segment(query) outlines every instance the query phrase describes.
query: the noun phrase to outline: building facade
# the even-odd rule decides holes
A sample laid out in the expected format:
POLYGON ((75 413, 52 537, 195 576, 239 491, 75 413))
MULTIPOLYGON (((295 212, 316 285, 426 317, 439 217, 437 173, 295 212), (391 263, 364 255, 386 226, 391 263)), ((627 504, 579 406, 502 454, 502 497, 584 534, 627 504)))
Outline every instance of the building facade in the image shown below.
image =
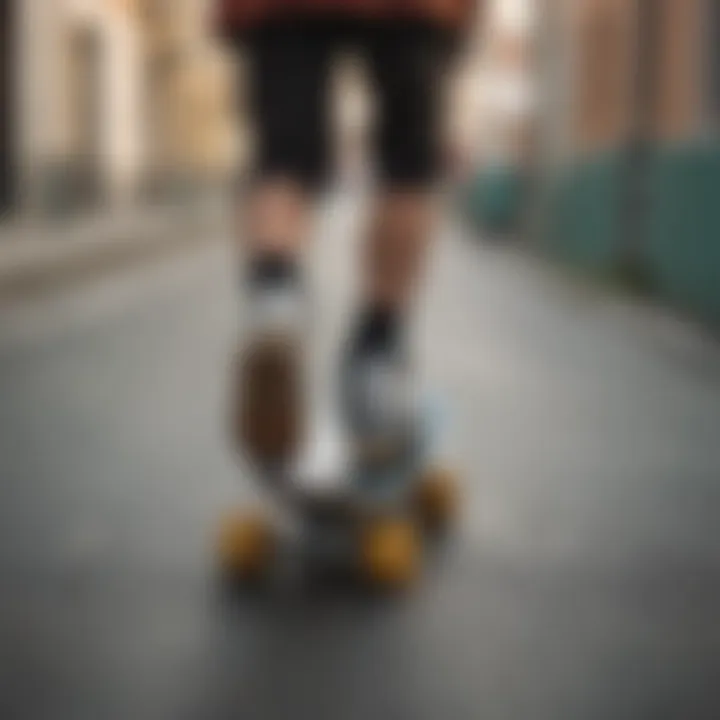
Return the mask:
POLYGON ((223 182, 238 162, 240 139, 236 121, 238 72, 209 34, 208 4, 200 0, 143 0, 142 13, 146 68, 144 94, 144 102, 147 137, 147 179, 153 190, 223 182))
MULTIPOLYGON (((526 162, 528 151, 528 139, 532 131, 535 95, 532 80, 534 5, 532 0, 496 0, 486 4, 486 16, 482 33, 478 34, 477 41, 469 58, 466 77, 467 94, 473 96, 474 108, 467 116, 472 118, 472 133, 478 162, 485 165, 518 166, 526 162)), ((462 121, 465 115, 461 112, 458 117, 462 121)))
POLYGON ((178 185, 178 179, 205 183, 225 172, 231 161, 229 76, 206 31, 201 0, 2 0, 3 15, 14 7, 14 25, 2 23, 2 31, 13 43, 3 42, 0 69, 3 112, 0 116, 0 163, 5 178, 13 168, 12 193, 6 189, 0 194, 32 214, 71 212, 100 205, 119 207, 136 202, 158 186, 178 185))
POLYGON ((119 204, 131 198, 141 167, 142 144, 140 86, 142 79, 142 49, 139 41, 133 2, 116 0, 23 0, 16 34, 18 103, 15 141, 20 172, 21 199, 26 209, 39 212, 64 210, 105 201, 119 204))
POLYGON ((463 102, 459 103, 458 121, 462 122, 462 147, 467 148, 472 174, 465 207, 485 233, 505 233, 517 231, 521 222, 527 179, 535 160, 536 90, 533 73, 536 7, 533 0, 495 0, 486 4, 486 17, 461 79, 462 94, 470 108, 465 112, 463 102))
POLYGON ((718 100, 720 9, 716 0, 544 0, 537 66, 537 80, 543 102, 539 113, 539 140, 543 178, 537 237, 548 249, 575 262, 603 272, 630 273, 647 287, 681 306, 720 320, 720 209, 715 198, 720 184, 720 104, 718 100))
POLYGON ((16 102, 15 94, 14 47, 16 8, 14 0, 0 0, 0 216, 9 210, 12 205, 16 191, 16 162, 13 145, 15 116, 14 110, 16 102))
POLYGON ((677 141, 703 133, 716 122, 712 87, 717 76, 717 3, 712 0, 539 0, 545 4, 540 14, 547 52, 538 66, 539 80, 545 88, 550 82, 559 85, 564 102, 546 104, 545 127, 547 131, 559 122, 569 130, 567 151, 576 154, 617 146, 638 130, 663 141, 677 141), (565 64, 565 74, 558 69, 565 64))

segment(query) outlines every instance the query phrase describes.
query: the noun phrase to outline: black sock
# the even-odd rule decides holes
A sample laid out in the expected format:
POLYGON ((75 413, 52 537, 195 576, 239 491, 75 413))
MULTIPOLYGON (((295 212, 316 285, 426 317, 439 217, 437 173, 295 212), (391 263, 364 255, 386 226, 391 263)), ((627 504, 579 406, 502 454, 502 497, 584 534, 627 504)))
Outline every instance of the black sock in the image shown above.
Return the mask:
POLYGON ((270 287, 286 287, 301 283, 301 275, 299 264, 295 258, 282 255, 268 253, 257 255, 249 260, 242 279, 250 289, 262 289, 270 287))
POLYGON ((370 306, 360 313, 360 314, 352 341, 352 352, 357 355, 364 355, 395 350, 401 340, 402 320, 399 311, 379 306, 370 306))

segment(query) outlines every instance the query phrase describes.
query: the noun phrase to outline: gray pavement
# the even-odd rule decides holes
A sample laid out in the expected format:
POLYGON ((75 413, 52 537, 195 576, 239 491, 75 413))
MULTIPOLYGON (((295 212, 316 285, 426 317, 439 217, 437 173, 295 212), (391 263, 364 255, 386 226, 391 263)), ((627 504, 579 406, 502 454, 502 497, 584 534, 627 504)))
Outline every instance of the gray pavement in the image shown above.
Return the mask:
POLYGON ((125 208, 106 209, 93 213, 82 213, 76 217, 53 220, 27 217, 0 223, 0 304, 12 299, 36 295, 41 291, 53 291, 119 267, 137 263, 204 239, 211 225, 215 232, 223 216, 219 209, 220 197, 214 196, 203 199, 197 197, 194 202, 139 205, 125 208))
MULTIPOLYGON (((452 547, 431 562, 421 587, 408 597, 382 603, 348 593, 290 588, 243 600, 226 598, 214 585, 210 539, 220 512, 249 493, 226 445, 223 424, 226 372, 234 328, 233 260, 226 244, 216 243, 1 309, 0 329, 0 717, 10 719, 278 718, 431 720, 701 720, 720 716, 720 348, 691 326, 660 312, 569 283, 533 259, 477 242, 449 229, 439 246, 418 329, 426 376, 447 397, 452 410, 452 445, 465 482, 463 521, 452 547)), ((341 202, 331 207, 313 258, 321 295, 315 383, 323 380, 351 292, 353 206, 341 202)))

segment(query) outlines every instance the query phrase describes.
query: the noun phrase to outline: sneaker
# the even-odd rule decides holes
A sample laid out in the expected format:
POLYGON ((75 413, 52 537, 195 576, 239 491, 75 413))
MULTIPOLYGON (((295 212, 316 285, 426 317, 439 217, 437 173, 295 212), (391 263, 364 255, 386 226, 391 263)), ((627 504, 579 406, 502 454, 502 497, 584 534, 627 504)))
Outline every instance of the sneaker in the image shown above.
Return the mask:
POLYGON ((417 382, 406 354, 398 350, 383 350, 370 353, 346 353, 341 370, 341 402, 342 416, 358 462, 365 465, 387 464, 398 458, 403 457, 415 440, 419 413, 417 382))
POLYGON ((256 288, 249 293, 247 301, 243 344, 239 353, 236 371, 235 437, 239 447, 255 462, 276 465, 289 461, 296 452, 301 440, 303 411, 303 390, 302 349, 305 330, 304 316, 306 303, 303 294, 297 286, 256 288))

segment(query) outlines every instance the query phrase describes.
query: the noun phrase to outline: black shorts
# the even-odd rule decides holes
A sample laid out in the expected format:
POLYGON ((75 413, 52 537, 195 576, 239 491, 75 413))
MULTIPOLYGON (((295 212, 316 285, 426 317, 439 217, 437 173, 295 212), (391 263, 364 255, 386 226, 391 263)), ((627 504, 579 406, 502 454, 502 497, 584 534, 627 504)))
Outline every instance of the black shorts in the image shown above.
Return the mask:
POLYGON ((327 180, 332 170, 333 129, 330 102, 330 76, 334 60, 339 52, 348 50, 359 55, 366 65, 374 98, 375 120, 371 147, 376 175, 383 184, 393 187, 420 187, 429 185, 437 178, 442 162, 442 122, 445 79, 452 44, 440 29, 418 23, 407 23, 367 25, 359 22, 318 21, 277 23, 258 29, 242 41, 247 48, 250 107, 256 132, 255 174, 261 177, 284 176, 293 178, 309 189, 316 189, 327 180))

